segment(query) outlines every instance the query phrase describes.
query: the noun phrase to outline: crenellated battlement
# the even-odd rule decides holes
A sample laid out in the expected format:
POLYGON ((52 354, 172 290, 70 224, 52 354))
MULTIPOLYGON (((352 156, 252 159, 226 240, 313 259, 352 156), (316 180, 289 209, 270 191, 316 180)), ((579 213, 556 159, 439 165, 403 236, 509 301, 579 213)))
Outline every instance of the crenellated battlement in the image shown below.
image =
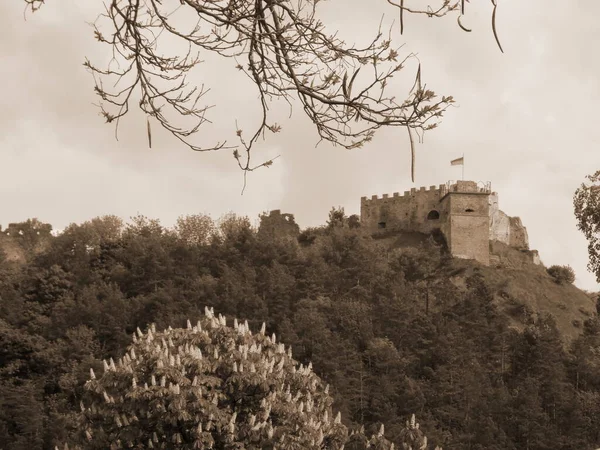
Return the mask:
POLYGON ((425 194, 429 196, 433 193, 434 194, 439 194, 443 190, 446 185, 440 184, 439 186, 435 186, 435 185, 427 187, 423 186, 419 188, 413 188, 409 191, 405 191, 402 195, 398 192, 394 192, 391 196, 388 194, 384 194, 380 196, 376 195, 373 195, 369 198, 365 196, 361 197, 361 203, 368 203, 373 201, 377 201, 393 199, 397 199, 408 198, 420 195, 425 194))

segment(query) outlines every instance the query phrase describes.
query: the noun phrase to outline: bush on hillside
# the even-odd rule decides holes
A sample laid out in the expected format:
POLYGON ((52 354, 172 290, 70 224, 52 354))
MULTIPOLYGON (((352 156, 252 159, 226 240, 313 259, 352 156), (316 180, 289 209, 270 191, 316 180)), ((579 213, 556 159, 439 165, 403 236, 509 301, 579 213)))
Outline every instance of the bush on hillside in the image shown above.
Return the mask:
POLYGON ((547 269, 548 274, 552 277, 557 284, 572 284, 575 280, 575 274, 573 270, 569 265, 565 266, 553 265, 547 269))

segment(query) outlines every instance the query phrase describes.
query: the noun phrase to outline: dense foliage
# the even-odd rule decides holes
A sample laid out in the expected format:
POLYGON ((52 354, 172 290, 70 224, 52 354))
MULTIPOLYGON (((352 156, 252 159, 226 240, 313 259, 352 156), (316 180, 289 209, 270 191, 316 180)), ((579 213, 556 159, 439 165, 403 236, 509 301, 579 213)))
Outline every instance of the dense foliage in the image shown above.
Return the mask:
POLYGON ((556 283, 561 284, 570 284, 574 283, 575 279, 575 273, 573 269, 569 266, 553 265, 548 268, 547 271, 550 276, 552 276, 556 283))
POLYGON ((596 274, 597 281, 600 283, 600 169, 593 174, 587 176, 585 181, 575 192, 573 200, 574 204, 574 210, 578 229, 582 231, 588 242, 588 246, 589 260, 588 269, 596 274))
MULTIPOLYGON (((346 448, 364 449, 370 439, 375 446, 383 423, 386 438, 400 448, 407 433, 419 434, 405 422, 415 412, 429 439, 429 448, 439 445, 451 450, 514 449, 544 450, 596 448, 600 443, 600 324, 594 315, 583 324, 581 336, 565 348, 552 317, 526 317, 523 332, 510 327, 508 317, 501 312, 483 275, 468 276, 464 288, 451 282, 453 266, 432 242, 417 250, 385 248, 333 214, 328 226, 304 231, 297 237, 257 232, 247 219, 231 215, 215 223, 206 219, 182 218, 174 230, 165 229, 156 221, 138 217, 125 226, 112 216, 69 227, 57 237, 39 235, 41 242, 27 245, 38 250, 23 265, 0 255, 0 440, 5 450, 48 449, 75 438, 83 430, 78 421, 81 400, 88 409, 90 392, 84 388, 92 367, 99 381, 104 375, 103 358, 116 360, 128 351, 134 331, 154 322, 157 329, 185 325, 188 317, 196 324, 207 306, 256 330, 266 321, 266 335, 292 346, 294 358, 306 367, 311 361, 316 375, 331 386, 332 410, 341 413, 343 426, 364 431, 352 433, 346 448)), ((151 376, 138 376, 136 389, 143 389, 151 376)), ((133 390, 133 381, 128 373, 126 387, 133 390)))

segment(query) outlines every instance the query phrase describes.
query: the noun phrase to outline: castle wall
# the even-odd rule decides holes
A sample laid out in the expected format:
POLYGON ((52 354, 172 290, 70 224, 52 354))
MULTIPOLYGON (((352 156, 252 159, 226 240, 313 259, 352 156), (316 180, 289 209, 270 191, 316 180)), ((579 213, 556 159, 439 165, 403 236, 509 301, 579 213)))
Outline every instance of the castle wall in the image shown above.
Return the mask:
POLYGON ((474 259, 483 264, 489 265, 489 213, 488 194, 476 192, 451 192, 442 199, 442 208, 447 219, 442 229, 446 237, 451 254, 456 258, 474 259))
POLYGON ((455 258, 473 259, 485 265, 489 265, 489 243, 488 236, 489 230, 488 217, 469 216, 464 215, 460 216, 451 216, 450 221, 450 226, 452 230, 450 245, 450 252, 455 258))
POLYGON ((381 197, 374 196, 370 199, 363 197, 361 201, 361 224, 375 232, 379 230, 394 231, 413 231, 427 233, 431 232, 434 228, 439 228, 442 218, 428 220, 427 216, 432 210, 439 210, 440 188, 431 185, 429 189, 422 187, 418 190, 414 188, 401 195, 395 192, 392 197, 385 194, 381 197))

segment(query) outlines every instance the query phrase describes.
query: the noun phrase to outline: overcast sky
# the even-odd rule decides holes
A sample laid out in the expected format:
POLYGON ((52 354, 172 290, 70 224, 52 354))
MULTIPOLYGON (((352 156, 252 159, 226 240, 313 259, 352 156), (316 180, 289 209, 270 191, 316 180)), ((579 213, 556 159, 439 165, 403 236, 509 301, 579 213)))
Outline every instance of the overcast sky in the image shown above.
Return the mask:
MULTIPOLYGON (((155 125, 152 150, 147 145, 144 116, 135 111, 121 122, 118 141, 114 139, 114 126, 105 124, 94 105, 93 80, 82 65, 85 56, 98 63, 109 58, 109 49, 95 41, 88 25, 100 10, 102 1, 51 0, 38 12, 23 19, 23 1, 0 1, 0 84, 4 87, 0 102, 0 224, 36 217, 57 229, 104 214, 116 214, 126 219, 138 213, 160 219, 164 225, 171 226, 180 215, 204 212, 215 218, 230 211, 256 218, 260 212, 276 208, 294 214, 301 227, 323 225, 332 206, 343 206, 348 214, 359 213, 360 197, 407 190, 460 178, 460 167, 450 167, 450 160, 465 154, 465 178, 490 182, 499 195, 500 208, 511 216, 519 216, 528 230, 531 249, 538 249, 544 264, 570 264, 576 271, 578 287, 598 291, 594 276, 587 271, 586 240, 576 228, 571 197, 586 175, 600 169, 599 82, 600 2, 580 1, 563 2, 504 0, 498 5, 497 28, 505 53, 496 48, 490 25, 491 7, 488 1, 469 5, 464 23, 474 32, 461 32, 454 19, 405 18, 405 35, 395 43, 405 43, 404 51, 418 52, 424 82, 437 93, 454 96, 458 107, 449 110, 440 128, 426 134, 424 143, 418 146, 415 184, 410 181, 409 148, 405 133, 399 129, 382 130, 367 147, 350 151, 324 144, 315 147, 319 137, 298 108, 289 120, 285 107, 277 121, 284 129, 257 147, 256 161, 281 155, 272 167, 249 175, 247 192, 241 197, 242 177, 229 151, 209 154, 192 152, 155 125)), ((205 130, 206 143, 233 136, 236 118, 242 129, 252 129, 256 93, 229 61, 208 58, 194 76, 212 89, 207 100, 217 105, 211 113, 214 125, 205 130)), ((330 0, 319 7, 329 31, 340 30, 340 36, 359 45, 372 37, 382 14, 388 26, 399 14, 383 0, 330 0)))

